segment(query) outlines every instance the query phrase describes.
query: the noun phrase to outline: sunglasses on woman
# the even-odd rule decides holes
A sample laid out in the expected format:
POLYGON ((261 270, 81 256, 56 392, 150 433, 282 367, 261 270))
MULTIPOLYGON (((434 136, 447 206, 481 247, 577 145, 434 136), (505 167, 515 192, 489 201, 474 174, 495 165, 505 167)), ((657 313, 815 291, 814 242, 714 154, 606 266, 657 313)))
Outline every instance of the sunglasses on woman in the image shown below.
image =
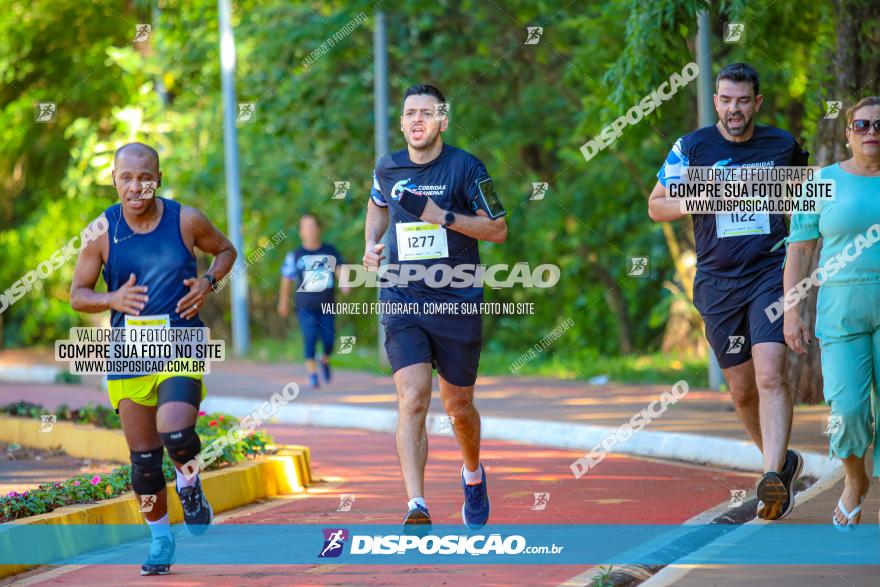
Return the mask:
POLYGON ((858 120, 853 120, 850 126, 851 130, 857 134, 867 134, 872 126, 876 134, 880 134, 880 119, 872 121, 864 119, 856 119, 858 120))

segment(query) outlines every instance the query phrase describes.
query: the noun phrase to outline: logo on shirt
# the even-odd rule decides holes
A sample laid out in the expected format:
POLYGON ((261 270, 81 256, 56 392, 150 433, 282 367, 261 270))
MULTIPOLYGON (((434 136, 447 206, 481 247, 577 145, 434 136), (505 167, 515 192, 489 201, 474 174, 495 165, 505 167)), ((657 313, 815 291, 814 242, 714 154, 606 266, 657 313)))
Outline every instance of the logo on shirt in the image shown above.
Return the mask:
POLYGON ((328 254, 323 255, 303 255, 297 262, 298 268, 302 270, 303 274, 302 282, 296 291, 300 292, 307 292, 311 293, 322 292, 333 287, 333 273, 335 269, 336 258, 328 254))
POLYGON ((433 185, 429 184, 419 185, 411 183, 411 177, 394 184, 391 191, 391 198, 397 202, 405 189, 424 196, 441 196, 445 194, 447 188, 447 184, 433 185))
POLYGON ((414 190, 416 186, 413 184, 408 184, 412 178, 406 178, 408 179, 401 180, 394 184, 391 191, 391 198, 396 201, 400 199, 404 190, 405 189, 414 190))

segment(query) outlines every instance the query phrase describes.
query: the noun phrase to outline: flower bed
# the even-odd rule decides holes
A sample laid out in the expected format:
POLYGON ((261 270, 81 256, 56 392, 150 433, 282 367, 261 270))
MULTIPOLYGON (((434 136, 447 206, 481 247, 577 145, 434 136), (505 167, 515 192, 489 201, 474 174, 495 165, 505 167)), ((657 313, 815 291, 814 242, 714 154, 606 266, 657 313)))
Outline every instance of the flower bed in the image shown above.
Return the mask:
MULTIPOLYGON (((60 483, 41 484, 38 488, 21 493, 11 492, 0 498, 0 523, 49 512, 66 505, 91 503, 118 496, 131 490, 130 481, 130 465, 124 465, 117 468, 109 475, 81 474, 60 483)), ((208 466, 208 470, 222 468, 259 455, 271 453, 272 438, 264 432, 252 431, 238 443, 226 446, 215 461, 208 466)), ((118 417, 111 409, 101 406, 88 406, 75 411, 65 406, 59 406, 55 414, 61 420, 88 423, 107 428, 120 428, 118 417)), ((199 412, 196 424, 196 431, 200 436, 203 449, 216 439, 227 434, 230 428, 238 424, 238 419, 226 414, 199 412)), ((20 402, 0 408, 0 412, 37 419, 48 412, 38 405, 20 402)), ((167 482, 175 479, 174 466, 166 454, 163 463, 163 472, 167 482)))

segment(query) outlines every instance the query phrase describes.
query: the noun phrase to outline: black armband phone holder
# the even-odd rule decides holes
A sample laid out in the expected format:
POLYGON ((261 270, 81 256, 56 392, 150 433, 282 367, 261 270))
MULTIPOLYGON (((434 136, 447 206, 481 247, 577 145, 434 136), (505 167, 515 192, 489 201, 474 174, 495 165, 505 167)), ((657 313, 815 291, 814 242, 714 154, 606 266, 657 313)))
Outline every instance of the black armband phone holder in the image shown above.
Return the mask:
POLYGON ((416 194, 406 189, 404 189, 399 201, 401 207, 408 212, 413 215, 420 218, 426 207, 428 202, 428 197, 416 194))

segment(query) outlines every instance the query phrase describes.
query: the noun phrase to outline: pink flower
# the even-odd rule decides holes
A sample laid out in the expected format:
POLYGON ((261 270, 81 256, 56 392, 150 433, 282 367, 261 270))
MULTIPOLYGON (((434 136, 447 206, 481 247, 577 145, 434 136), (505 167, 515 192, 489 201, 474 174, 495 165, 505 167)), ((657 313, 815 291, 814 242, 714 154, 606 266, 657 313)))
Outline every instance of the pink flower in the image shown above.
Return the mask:
POLYGON ((10 491, 9 493, 8 491, 7 497, 13 498, 11 497, 17 497, 19 494, 15 491, 10 491))
POLYGON ((94 486, 95 486, 101 481, 101 477, 99 475, 95 475, 90 481, 90 484, 94 486))
POLYGON ((28 496, 29 492, 30 491, 25 491, 22 495, 22 497, 26 498, 28 496))
POLYGON ((80 486, 81 484, 79 480, 75 480, 73 483, 74 486, 80 486))
POLYGON ((205 416, 206 414, 206 412, 204 411, 199 411, 198 414, 198 416, 205 416))
POLYGON ((224 418, 223 414, 222 416, 221 414, 218 418, 218 420, 222 422, 224 418))
POLYGON ((208 425, 212 427, 217 425, 217 421, 215 420, 211 420, 208 425))

